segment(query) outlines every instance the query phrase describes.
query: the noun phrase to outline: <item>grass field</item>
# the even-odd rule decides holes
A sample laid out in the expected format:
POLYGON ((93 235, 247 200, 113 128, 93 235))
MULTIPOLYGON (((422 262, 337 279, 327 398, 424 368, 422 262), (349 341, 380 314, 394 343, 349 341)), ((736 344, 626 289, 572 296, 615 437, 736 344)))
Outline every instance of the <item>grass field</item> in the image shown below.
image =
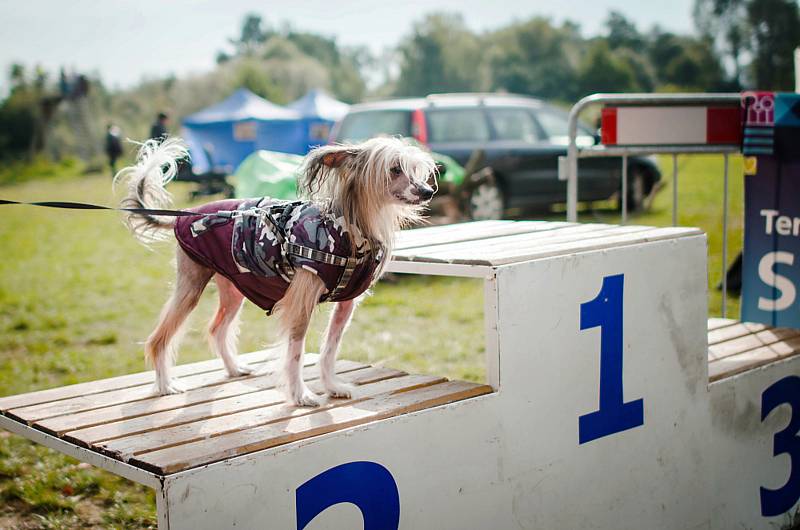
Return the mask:
MULTIPOLYGON (((143 370, 141 342, 151 330, 172 278, 172 251, 169 244, 149 251, 134 241, 123 228, 116 213, 63 211, 4 205, 0 215, 0 396, 143 370)), ((343 357, 418 372, 432 373, 471 380, 483 379, 482 287, 478 281, 444 278, 402 277, 390 282, 381 282, 357 313, 343 346, 343 357)), ((155 528, 155 503, 150 491, 0 431, 0 528, 155 528)), ((710 256, 710 313, 720 312, 720 295, 712 288, 720 280, 722 157, 680 157, 680 224, 699 226, 709 233, 710 256)), ((23 200, 55 199, 113 204, 108 177, 95 176, 75 178, 56 178, 0 188, 0 198, 23 200)), ((180 363, 209 358, 202 331, 215 305, 212 285, 193 316, 181 350, 180 363)), ((242 352, 262 348, 271 338, 271 322, 250 304, 244 310, 240 344, 242 352)), ((741 246, 742 177, 740 159, 731 158, 731 260, 741 246)), ((657 198, 651 211, 630 221, 638 224, 669 225, 671 221, 671 179, 657 198)), ((611 208, 584 212, 582 221, 616 222, 617 216, 611 208)), ((308 348, 316 349, 325 315, 316 316, 308 348)), ((186 196, 187 188, 178 184, 172 189, 178 199, 186 196)), ((729 314, 738 314, 738 299, 728 301, 729 314)), ((665 159, 664 173, 671 176, 671 160, 665 159)))

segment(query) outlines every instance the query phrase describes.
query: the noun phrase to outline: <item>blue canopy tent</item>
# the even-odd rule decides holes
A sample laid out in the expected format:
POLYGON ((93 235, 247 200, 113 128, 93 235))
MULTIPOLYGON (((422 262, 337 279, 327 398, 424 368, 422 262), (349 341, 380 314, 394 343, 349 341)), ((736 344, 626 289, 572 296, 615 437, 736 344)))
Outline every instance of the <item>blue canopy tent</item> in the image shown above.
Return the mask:
POLYGON ((301 122, 298 133, 303 137, 299 138, 298 150, 289 152, 300 154, 305 154, 313 147, 327 143, 330 130, 334 123, 344 117, 349 109, 349 105, 335 99, 320 89, 313 89, 301 98, 291 103, 287 107, 298 112, 301 116, 301 122))
POLYGON ((226 99, 183 119, 183 135, 188 144, 192 157, 194 171, 200 173, 213 169, 218 169, 231 172, 249 155, 257 149, 265 149, 287 152, 296 152, 302 140, 301 122, 303 116, 297 111, 276 105, 260 97, 245 89, 239 89, 226 99))

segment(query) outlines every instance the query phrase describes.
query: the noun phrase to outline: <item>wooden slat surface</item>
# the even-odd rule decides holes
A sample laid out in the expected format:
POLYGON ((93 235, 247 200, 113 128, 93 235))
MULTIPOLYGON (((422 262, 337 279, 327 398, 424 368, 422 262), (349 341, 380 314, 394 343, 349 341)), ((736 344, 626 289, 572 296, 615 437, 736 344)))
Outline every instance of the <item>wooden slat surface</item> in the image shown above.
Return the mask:
MULTIPOLYGON (((78 396, 85 396, 102 392, 147 384, 152 385, 154 380, 154 371, 146 371, 121 376, 60 387, 10 396, 0 397, 0 412, 11 409, 40 404, 78 396)), ((189 375, 223 370, 222 362, 218 359, 211 360, 175 366, 173 374, 180 377, 189 375)), ((263 350, 240 355, 240 360, 259 368, 266 361, 277 358, 278 353, 274 350, 263 350)))
POLYGON ((764 330, 768 327, 764 324, 748 323, 735 323, 735 324, 708 331, 708 342, 709 346, 728 341, 764 330))
MULTIPOLYGON (((85 446, 104 441, 213 418, 224 417, 231 414, 257 408, 283 403, 285 397, 274 385, 276 377, 272 375, 272 384, 262 389, 230 397, 221 397, 198 403, 138 416, 109 421, 70 431, 61 432, 65 438, 85 446)), ((408 375, 398 370, 365 366, 356 370, 343 370, 345 361, 338 363, 337 370, 344 380, 357 385, 365 384, 408 375)), ((316 382, 318 377, 318 368, 306 369, 305 378, 307 382, 316 382)))
MULTIPOLYGON (((141 386, 103 392, 86 396, 79 396, 32 406, 11 409, 5 412, 6 415, 30 424, 49 418, 98 409, 106 407, 148 399, 153 396, 153 382, 141 386)), ((251 379, 252 375, 236 378, 229 378, 224 370, 183 376, 180 380, 189 390, 205 387, 211 387, 225 384, 235 380, 251 379)), ((273 372, 278 366, 280 361, 274 360, 268 362, 265 367, 273 372)), ((313 362, 313 358, 309 357, 305 363, 313 362)))
POLYGON ((725 327, 736 324, 739 322, 733 319, 723 318, 719 318, 715 317, 708 319, 708 325, 707 329, 710 331, 725 327))
MULTIPOLYGON (((473 383, 449 382, 440 376, 410 375, 401 371, 344 360, 337 362, 336 370, 340 378, 354 385, 353 397, 349 399, 322 398, 322 406, 317 408, 295 407, 286 404, 283 393, 277 388, 279 361, 271 358, 258 364, 259 374, 229 379, 218 361, 186 365, 176 368, 188 390, 180 394, 159 397, 153 394, 154 373, 148 372, 3 398, 3 415, 59 438, 63 441, 160 473, 166 473, 215 461, 221 448, 233 455, 275 446, 364 423, 492 392, 490 387, 473 383), (170 461, 176 453, 187 457, 179 462, 170 461), (232 448, 239 440, 242 447, 232 448), (307 427, 300 430, 298 421, 307 427), (403 393, 411 397, 398 398, 403 393)), ((311 389, 320 395, 323 391, 316 362, 319 355, 307 353, 304 378, 311 389)), ((266 356, 263 351, 243 356, 253 364, 266 356)))
MULTIPOLYGON (((135 419, 142 417, 141 421, 147 421, 160 413, 166 417, 177 414, 183 415, 191 407, 212 402, 216 403, 230 399, 275 388, 277 381, 276 374, 271 373, 245 379, 231 379, 220 385, 190 389, 184 393, 167 396, 153 396, 139 401, 123 403, 44 419, 36 422, 38 428, 52 434, 60 435, 66 432, 127 420, 126 425, 131 428, 138 423, 135 419)), ((337 372, 341 373, 368 368, 364 364, 344 360, 337 363, 337 372)), ((309 365, 314 361, 307 359, 304 373, 306 380, 315 380, 319 375, 318 367, 309 365)))
POLYGON ((395 243, 395 250, 407 249, 415 247, 431 246, 441 244, 490 238, 522 233, 532 232, 549 228, 553 228, 557 225, 566 225, 570 223, 550 223, 542 221, 481 221, 477 222, 461 223, 401 231, 397 233, 395 243))
MULTIPOLYGON (((280 392, 274 389, 271 396, 266 397, 263 406, 256 406, 250 410, 233 413, 219 417, 159 429, 136 435, 99 442, 92 445, 110 454, 124 459, 170 447, 179 446, 198 441, 206 442, 210 445, 214 445, 214 438, 276 422, 313 413, 318 413, 328 409, 390 392, 405 391, 444 382, 444 378, 436 376, 412 375, 404 375, 372 382, 367 381, 355 390, 353 400, 328 400, 325 405, 317 409, 291 407, 286 405, 280 392)), ((308 386, 318 392, 322 390, 318 381, 308 386)), ((357 383, 355 378, 346 376, 342 378, 347 381, 357 383)))
POLYGON ((496 221, 492 222, 465 223, 405 231, 398 235, 398 243, 392 258, 398 261, 406 261, 488 266, 499 265, 562 254, 622 246, 700 234, 698 229, 676 227, 662 228, 627 226, 622 227, 597 224, 579 224, 559 222, 524 221, 496 221))
POLYGON ((800 350, 800 330, 785 328, 771 328, 763 324, 751 323, 742 323, 727 319, 710 319, 708 327, 709 331, 709 349, 708 353, 709 363, 709 381, 715 381, 736 375, 797 354, 800 350))
POLYGON ((390 393, 359 401, 343 406, 327 408, 323 411, 302 411, 303 415, 257 427, 216 437, 211 444, 204 440, 143 454, 130 460, 134 464, 157 473, 167 474, 246 453, 264 449, 398 415, 425 409, 477 396, 491 392, 491 387, 460 381, 451 381, 404 392, 390 393))
POLYGON ((405 261, 493 266, 525 261, 533 259, 593 250, 624 246, 700 234, 699 230, 679 227, 657 228, 639 226, 579 225, 564 224, 549 230, 546 225, 539 230, 529 233, 499 237, 487 240, 481 239, 445 244, 409 248, 396 251, 393 255, 394 260, 405 261))

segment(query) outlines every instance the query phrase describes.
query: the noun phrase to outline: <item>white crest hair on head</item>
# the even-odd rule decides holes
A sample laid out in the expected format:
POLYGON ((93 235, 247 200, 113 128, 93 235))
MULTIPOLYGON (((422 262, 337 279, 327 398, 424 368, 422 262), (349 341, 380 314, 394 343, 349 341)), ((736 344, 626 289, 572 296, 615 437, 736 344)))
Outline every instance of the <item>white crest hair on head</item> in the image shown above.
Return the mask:
POLYGON ((422 206, 399 204, 391 199, 389 192, 391 169, 399 165, 411 181, 424 182, 438 170, 430 154, 418 147, 395 137, 376 137, 359 144, 343 144, 319 147, 310 152, 303 166, 299 181, 300 192, 310 199, 327 203, 329 208, 337 214, 344 216, 346 224, 357 227, 366 238, 380 241, 390 252, 395 230, 422 219, 422 206))

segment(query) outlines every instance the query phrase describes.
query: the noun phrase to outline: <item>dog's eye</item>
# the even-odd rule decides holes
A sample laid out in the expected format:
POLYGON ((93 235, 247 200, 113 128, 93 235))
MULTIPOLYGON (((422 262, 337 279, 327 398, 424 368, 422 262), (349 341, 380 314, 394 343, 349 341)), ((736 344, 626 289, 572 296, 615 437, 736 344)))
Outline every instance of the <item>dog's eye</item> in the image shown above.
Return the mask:
POLYGON ((391 175, 395 177, 400 176, 403 172, 401 167, 397 166, 390 168, 391 175))

